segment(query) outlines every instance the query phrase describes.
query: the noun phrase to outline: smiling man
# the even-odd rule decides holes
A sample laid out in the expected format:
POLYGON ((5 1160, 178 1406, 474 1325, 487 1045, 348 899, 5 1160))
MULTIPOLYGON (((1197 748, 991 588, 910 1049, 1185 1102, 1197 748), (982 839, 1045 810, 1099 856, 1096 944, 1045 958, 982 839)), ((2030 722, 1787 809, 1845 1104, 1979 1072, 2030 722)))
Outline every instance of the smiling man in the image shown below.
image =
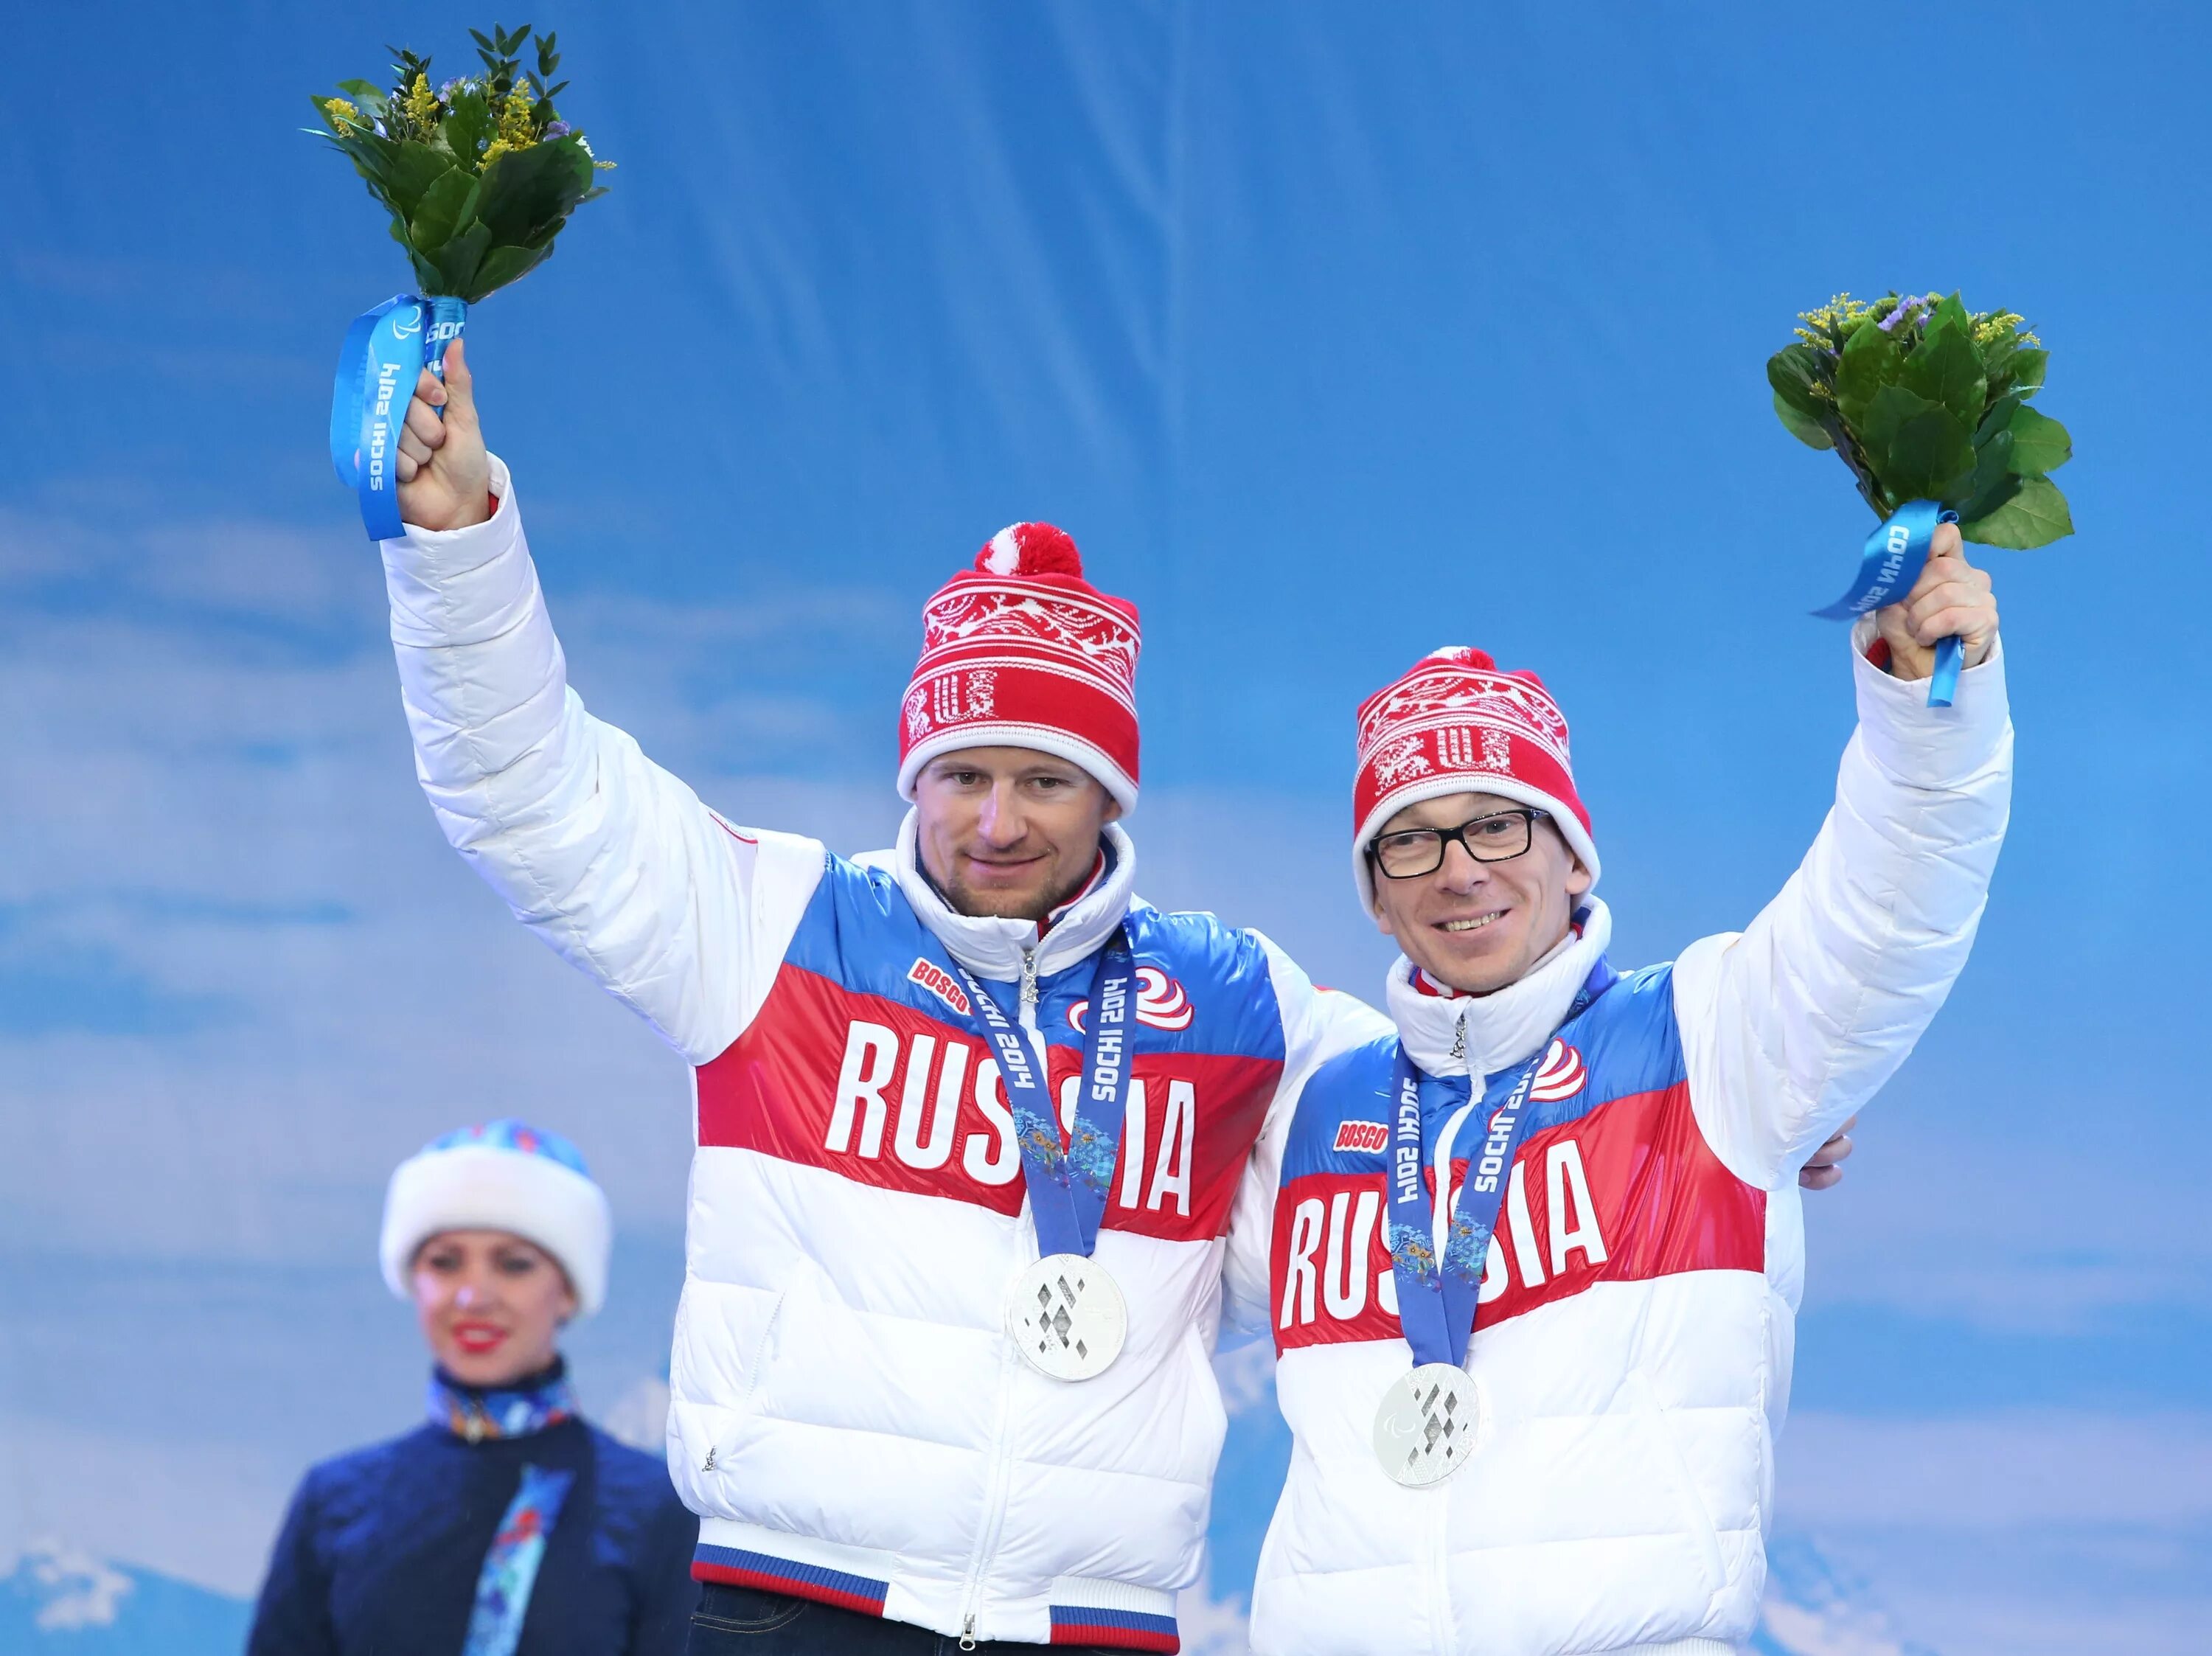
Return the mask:
POLYGON ((913 804, 892 851, 848 860, 811 839, 731 825, 585 707, 568 684, 506 469, 484 451, 463 350, 453 347, 447 386, 422 376, 397 463, 407 535, 383 545, 402 686, 423 784, 448 838, 540 937, 646 1017, 695 1069, 696 1152, 671 1383, 670 1470, 700 1525, 693 1652, 922 1652, 1013 1644, 1174 1651, 1176 1592, 1196 1580, 1224 1414, 1210 1361, 1229 1209, 1261 1127, 1321 1056, 1368 1033, 1365 1009, 1322 995, 1264 937, 1134 898, 1135 848, 1118 821, 1138 798, 1137 611, 1090 584, 1071 539, 1040 523, 1005 529, 925 604, 922 650, 899 710, 897 788, 913 804))
MULTIPOLYGON (((1278 1396, 1297 1444, 1255 1589, 1253 1647, 1265 1654, 1421 1651, 1485 1656, 1723 1656, 1753 1629, 1803 1255, 1795 1181, 1817 1145, 1890 1077, 1940 1005, 1968 954, 2008 816, 2012 738, 1989 585, 1946 527, 1913 592, 1854 637, 1859 727, 1844 757, 1834 808, 1800 870, 1743 933, 1704 938, 1672 963, 1621 975, 1608 964, 1598 851, 1572 775, 1566 719, 1540 680, 1468 648, 1437 651, 1359 709, 1353 868, 1362 901, 1402 953, 1387 983, 1393 1033, 1317 1069, 1279 1142, 1272 1134, 1240 1197, 1231 1276, 1243 1299, 1262 1293, 1279 1352, 1278 1396), (1959 635, 1968 663, 1953 708, 1925 705, 1934 643, 1959 635)), ((1721 810, 1701 813, 1716 843, 1733 832, 1721 810)))

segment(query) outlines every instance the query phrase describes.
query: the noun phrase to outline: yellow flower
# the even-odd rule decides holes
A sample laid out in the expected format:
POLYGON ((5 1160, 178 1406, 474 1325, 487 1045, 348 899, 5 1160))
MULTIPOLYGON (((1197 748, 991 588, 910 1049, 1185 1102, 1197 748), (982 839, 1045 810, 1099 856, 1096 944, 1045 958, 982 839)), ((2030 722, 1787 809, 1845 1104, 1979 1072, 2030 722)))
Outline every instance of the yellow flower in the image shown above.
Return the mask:
POLYGON ((510 144, 503 138, 496 138, 489 145, 483 156, 480 169, 489 167, 491 163, 505 155, 513 153, 518 146, 510 144))
POLYGON ((528 78, 524 77, 517 81, 504 103, 498 122, 498 138, 511 149, 525 148, 532 143, 531 114, 535 100, 533 88, 528 78))
POLYGON ((341 97, 332 97, 324 101, 322 107, 334 124, 361 125, 358 109, 349 100, 341 97))
POLYGON ((428 84, 426 75, 419 70, 406 94, 404 105, 404 112, 410 119, 419 127, 428 127, 434 124, 439 112, 437 101, 428 84))

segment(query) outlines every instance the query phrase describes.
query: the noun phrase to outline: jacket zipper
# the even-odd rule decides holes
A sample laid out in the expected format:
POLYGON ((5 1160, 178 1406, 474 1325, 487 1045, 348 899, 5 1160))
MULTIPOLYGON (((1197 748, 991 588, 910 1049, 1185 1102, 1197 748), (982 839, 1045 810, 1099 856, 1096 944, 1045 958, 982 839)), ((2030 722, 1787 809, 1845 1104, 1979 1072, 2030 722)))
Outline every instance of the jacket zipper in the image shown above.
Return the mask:
MULTIPOLYGON (((993 1428, 990 1475, 987 1489, 985 1510, 969 1568, 959 1647, 965 1651, 976 1647, 975 1624, 979 1611, 981 1585, 994 1555, 1002 1529, 1010 1481, 1011 1457, 1007 1453, 1006 1431, 1010 1404, 1009 1371, 1015 1354, 1011 1339, 1001 1339, 997 1401, 993 1428)), ((1048 1076, 1042 1038, 1035 1016, 1038 996, 1038 976, 1034 949, 1023 950, 1017 1017, 1037 1053, 1041 1074, 1048 1076)))
POLYGON ((1431 1645, 1437 1656, 1450 1656, 1454 1643, 1448 1552, 1449 1480, 1434 1489, 1437 1511, 1431 1528, 1428 1563, 1430 1595, 1431 1645))

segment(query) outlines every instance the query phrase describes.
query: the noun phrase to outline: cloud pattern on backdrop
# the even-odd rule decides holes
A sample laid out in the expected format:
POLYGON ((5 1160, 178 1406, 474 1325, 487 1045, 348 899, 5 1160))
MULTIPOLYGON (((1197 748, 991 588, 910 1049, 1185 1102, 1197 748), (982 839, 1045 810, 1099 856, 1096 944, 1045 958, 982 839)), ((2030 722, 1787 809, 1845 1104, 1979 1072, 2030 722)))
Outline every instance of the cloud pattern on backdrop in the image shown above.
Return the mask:
MULTIPOLYGON (((1262 925, 1328 982, 1373 986, 1384 955, 1346 889, 1341 823, 1353 703, 1449 633, 1541 668, 1571 711, 1629 960, 1740 921, 1784 878, 1824 809, 1848 712, 1814 579, 1863 529, 1816 458, 1774 433, 1758 361, 1804 292, 1910 277, 1865 262, 1892 229, 1881 203, 1809 197, 1794 134, 1863 112, 1762 67, 1824 49, 1815 20, 1590 21, 1542 7, 1422 14, 1387 36, 1297 15, 1163 3, 1113 9, 901 4, 848 15, 653 3, 562 29, 626 183, 581 240, 472 336, 497 440, 528 482, 534 543, 580 694, 734 818, 806 829, 848 851, 889 840, 893 720, 927 590, 999 523, 1048 514, 1145 607, 1147 794, 1136 822, 1146 895, 1262 925), (660 96, 634 44, 683 27, 730 80, 712 111, 660 96), (1374 587, 1394 567, 1469 583, 1465 604, 1391 604, 1374 587), (1621 409, 1665 409, 1666 443, 1621 442, 1621 409), (1718 372, 1659 349, 1693 314, 1718 372), (1753 698, 1715 634, 1761 641, 1753 698), (659 271, 648 327, 609 307, 659 271), (1687 476, 1729 479, 1727 500, 1686 496, 1687 476)), ((224 4, 187 15, 136 4, 130 29, 50 7, 17 26, 20 74, 0 162, 26 180, 0 283, 36 393, 0 404, 0 704, 9 734, 0 828, 0 1616, 112 1652, 251 1590, 286 1493, 307 1460, 411 1423, 420 1356, 372 1260, 382 1181, 398 1158, 458 1120, 524 1113, 582 1143, 623 1224, 610 1307, 572 1353, 586 1405, 649 1421, 678 1281, 687 1128, 683 1067, 641 1027, 523 934, 442 844, 411 779, 376 573, 318 446, 338 326, 401 279, 349 187, 294 129, 297 85, 447 25, 426 7, 284 35, 224 4), (225 145, 33 143, 148 84, 225 145)), ((2194 1105, 2194 928, 2207 877, 2166 840, 2210 807, 2202 652, 2150 645, 2124 721, 2101 702, 2104 642, 2140 631, 2129 604, 2029 555, 2000 555, 2023 749, 2017 819, 1976 960, 1928 1041, 1869 1117, 1844 1192, 1808 1204, 1810 1283, 1780 1471, 1773 1648, 1807 1656, 2190 1651, 2212 1614, 2211 1240, 2196 1217, 2212 1125, 2194 1105), (2089 756, 2133 780, 2088 861, 2061 830, 2089 756)), ((2160 160, 2202 148, 2202 17, 2124 29, 2048 3, 2008 85, 2051 152, 2031 225, 1923 224, 1926 266, 2023 305, 2063 354, 2081 558, 2195 544, 2195 521, 2158 486, 2163 453, 2201 451, 2212 414, 2148 395, 2098 343, 2192 304, 2212 185, 2160 160)), ((1229 1641, 1282 1460, 1261 1350, 1226 1355, 1237 1414, 1216 1514, 1214 1575, 1185 1627, 1229 1641)), ((2203 560, 2159 569, 2167 614, 2206 608, 2203 560)), ((1984 62, 1971 21, 1928 18, 1920 49, 1984 62)))

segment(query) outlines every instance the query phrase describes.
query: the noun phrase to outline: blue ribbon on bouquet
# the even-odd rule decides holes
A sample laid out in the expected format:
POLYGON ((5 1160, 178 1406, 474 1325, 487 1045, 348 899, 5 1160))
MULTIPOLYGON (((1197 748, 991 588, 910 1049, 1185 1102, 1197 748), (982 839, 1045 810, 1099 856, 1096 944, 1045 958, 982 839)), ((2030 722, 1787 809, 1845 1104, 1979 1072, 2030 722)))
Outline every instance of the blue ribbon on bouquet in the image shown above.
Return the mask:
MULTIPOLYGON (((1931 500, 1909 501, 1867 537, 1861 566, 1850 589, 1838 601, 1813 613, 1819 617, 1849 620, 1897 601, 1911 590, 1927 561, 1935 530, 1940 524, 1958 522, 1958 514, 1931 500)), ((1939 640, 1928 693, 1928 706, 1946 708, 1952 706, 1963 662, 1963 642, 1955 636, 1939 640)))
POLYGON ((457 297, 398 294, 356 317, 347 331, 334 382, 330 434, 331 459, 340 482, 356 492, 365 530, 372 540, 392 539, 403 534, 394 468, 398 440, 420 370, 427 366, 442 380, 445 349, 465 331, 468 302, 457 297))

